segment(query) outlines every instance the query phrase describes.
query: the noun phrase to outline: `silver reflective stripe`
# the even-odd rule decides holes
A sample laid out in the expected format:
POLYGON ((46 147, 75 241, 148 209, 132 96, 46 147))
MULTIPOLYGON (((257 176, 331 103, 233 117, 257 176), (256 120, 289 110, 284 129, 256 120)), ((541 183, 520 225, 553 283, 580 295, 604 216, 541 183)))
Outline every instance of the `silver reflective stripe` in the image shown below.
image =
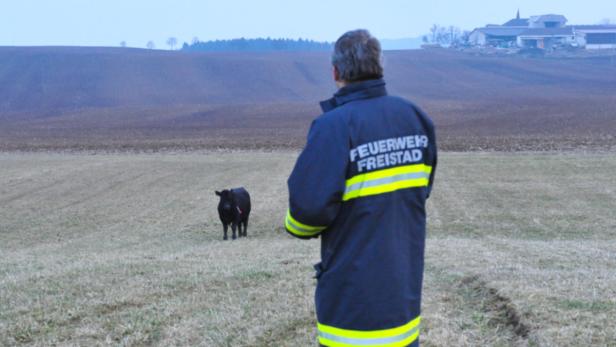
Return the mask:
POLYGON ((293 221, 289 218, 287 218, 287 223, 288 223, 294 228, 301 232, 312 234, 317 233, 321 230, 324 230, 322 229, 309 229, 303 228, 299 226, 292 222, 293 221))
POLYGON ((413 173, 402 174, 390 177, 387 177, 379 179, 359 182, 347 187, 344 194, 347 194, 353 191, 376 186, 388 184, 400 181, 408 180, 413 179, 420 179, 422 178, 429 179, 429 174, 423 172, 413 173))
POLYGON ((351 345, 363 346, 378 345, 384 345, 404 341, 404 340, 418 332, 420 326, 417 326, 409 331, 400 335, 384 338, 368 338, 364 339, 343 337, 319 331, 319 336, 323 338, 327 339, 331 341, 343 343, 351 345))

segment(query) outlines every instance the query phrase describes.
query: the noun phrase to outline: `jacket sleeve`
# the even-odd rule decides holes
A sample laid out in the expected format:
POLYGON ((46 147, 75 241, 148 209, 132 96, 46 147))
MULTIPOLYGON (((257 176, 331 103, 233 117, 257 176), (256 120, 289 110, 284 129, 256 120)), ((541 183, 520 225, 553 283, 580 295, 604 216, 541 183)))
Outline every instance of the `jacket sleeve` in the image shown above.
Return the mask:
POLYGON ((340 119, 320 117, 312 123, 306 146, 300 155, 288 180, 289 200, 289 207, 285 221, 286 230, 293 236, 304 239, 315 238, 333 222, 339 212, 345 187, 346 176, 349 154, 349 142, 348 129, 340 119))
POLYGON ((425 155, 424 164, 431 168, 427 190, 427 194, 426 198, 430 197, 434 182, 437 165, 438 158, 437 151, 437 144, 434 124, 430 117, 421 109, 415 105, 413 105, 415 110, 420 117, 422 123, 428 137, 428 147, 426 148, 425 155))
POLYGON ((427 152, 428 156, 425 164, 431 166, 431 170, 430 174, 427 194, 427 198, 430 197, 434 182, 437 165, 438 160, 437 147, 434 128, 432 128, 429 135, 429 144, 427 152))
POLYGON ((425 164, 431 167, 429 182, 427 189, 427 198, 430 197, 434 182, 438 159, 437 148, 436 136, 433 122, 426 116, 425 116, 428 121, 427 133, 428 137, 428 147, 426 151, 426 155, 425 164))

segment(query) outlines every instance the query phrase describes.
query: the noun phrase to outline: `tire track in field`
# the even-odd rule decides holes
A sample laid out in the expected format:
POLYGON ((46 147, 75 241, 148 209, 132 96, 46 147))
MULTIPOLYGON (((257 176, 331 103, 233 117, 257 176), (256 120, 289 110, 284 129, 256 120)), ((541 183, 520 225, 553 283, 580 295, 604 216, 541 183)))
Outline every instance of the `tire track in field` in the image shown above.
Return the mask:
POLYGON ((477 275, 467 275, 458 282, 458 292, 461 292, 468 306, 475 311, 479 311, 487 315, 488 318, 487 325, 495 329, 500 329, 504 327, 516 337, 522 339, 527 339, 531 332, 531 328, 529 324, 525 322, 510 298, 503 295, 496 289, 490 286, 477 275))

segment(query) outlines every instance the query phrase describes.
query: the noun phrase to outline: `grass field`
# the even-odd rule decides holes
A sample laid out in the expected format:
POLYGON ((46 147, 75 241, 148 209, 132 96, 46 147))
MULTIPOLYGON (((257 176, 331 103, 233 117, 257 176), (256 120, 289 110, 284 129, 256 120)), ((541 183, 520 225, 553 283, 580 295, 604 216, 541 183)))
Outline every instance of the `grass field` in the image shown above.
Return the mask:
MULTIPOLYGON (((281 226, 286 207, 286 179, 298 153, 289 151, 231 151, 175 154, 0 154, 0 345, 65 346, 123 345, 240 346, 315 346, 312 264, 318 261, 319 241, 298 241, 285 234, 281 226), (253 208, 247 239, 222 242, 222 230, 216 214, 214 189, 244 185, 252 194, 253 208)), ((540 154, 448 153, 441 155, 435 190, 429 204, 429 235, 423 309, 422 346, 616 346, 616 217, 616 155, 589 153, 540 154)))

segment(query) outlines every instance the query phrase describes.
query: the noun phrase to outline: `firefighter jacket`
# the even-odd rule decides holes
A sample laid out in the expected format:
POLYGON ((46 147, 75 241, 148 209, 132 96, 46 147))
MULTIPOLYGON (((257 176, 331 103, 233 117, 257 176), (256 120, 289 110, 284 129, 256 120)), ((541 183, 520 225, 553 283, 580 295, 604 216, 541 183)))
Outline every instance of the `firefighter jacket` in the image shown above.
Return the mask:
POLYGON ((320 103, 324 113, 312 123, 306 144, 288 180, 289 206, 285 222, 286 230, 295 237, 307 239, 321 236, 321 262, 315 266, 317 282, 316 299, 319 344, 326 346, 405 346, 418 344, 426 226, 425 202, 429 196, 434 178, 437 156, 434 128, 431 119, 411 102, 387 94, 384 81, 380 79, 351 84, 339 90, 332 99, 320 103))

